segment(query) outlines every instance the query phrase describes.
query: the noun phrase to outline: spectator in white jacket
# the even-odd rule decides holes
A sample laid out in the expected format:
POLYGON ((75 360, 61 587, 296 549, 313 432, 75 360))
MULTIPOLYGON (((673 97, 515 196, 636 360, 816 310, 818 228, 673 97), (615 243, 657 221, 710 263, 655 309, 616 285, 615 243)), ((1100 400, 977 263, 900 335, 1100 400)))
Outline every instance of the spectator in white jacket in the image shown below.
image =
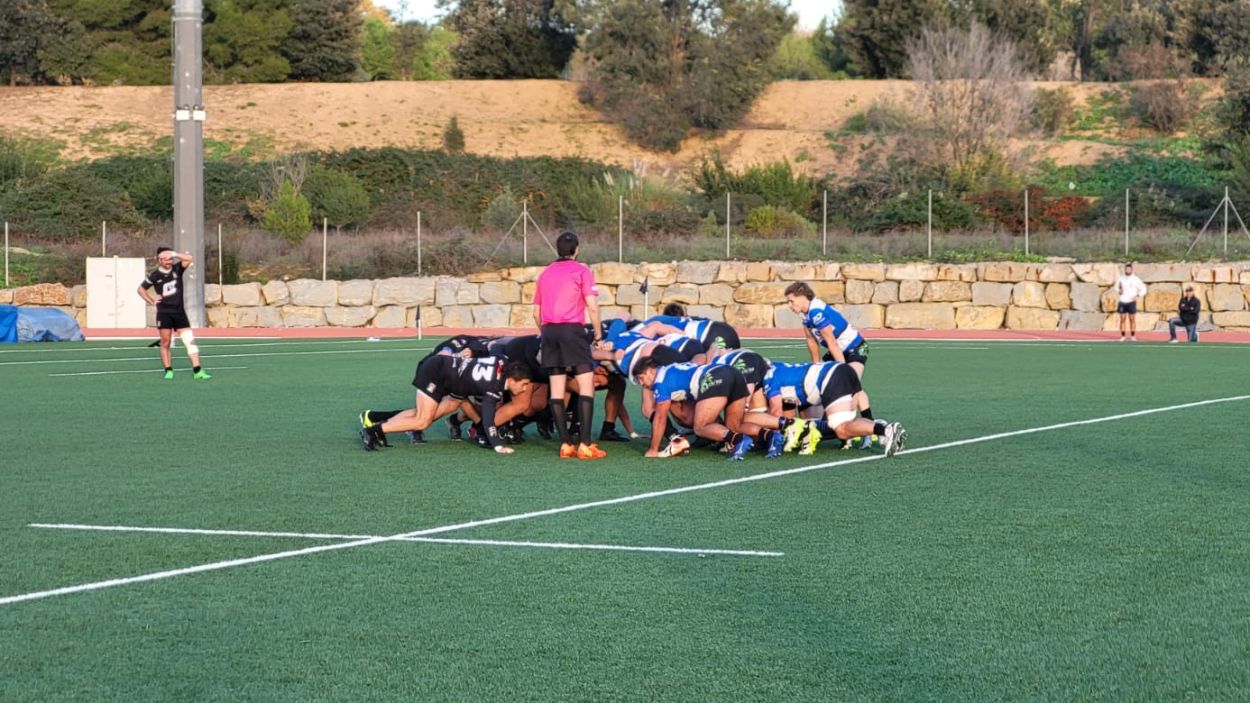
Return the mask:
POLYGON ((1130 341, 1136 341, 1136 318, 1138 301, 1148 292, 1146 286, 1142 280, 1133 273, 1133 264, 1125 264, 1124 272, 1116 281, 1115 288, 1118 298, 1117 310, 1119 317, 1120 341, 1124 342, 1127 329, 1130 341))

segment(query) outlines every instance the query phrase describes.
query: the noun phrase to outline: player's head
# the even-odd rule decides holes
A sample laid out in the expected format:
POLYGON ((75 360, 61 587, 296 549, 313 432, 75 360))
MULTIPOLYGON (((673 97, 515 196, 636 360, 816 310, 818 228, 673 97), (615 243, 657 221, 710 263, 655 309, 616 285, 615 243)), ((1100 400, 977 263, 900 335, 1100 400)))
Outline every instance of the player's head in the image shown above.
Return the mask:
POLYGON ((633 374, 638 383, 645 388, 649 388, 653 387, 656 375, 661 365, 658 360, 652 357, 647 357, 637 362, 633 374))
POLYGON ((1194 288, 1191 284, 1187 284, 1184 289, 1184 295, 1188 297, 1194 295, 1194 288))
POLYGON ((661 313, 666 316, 685 317, 686 313, 685 307, 679 303, 674 303, 676 302, 665 305, 661 313))
POLYGON ((800 281, 796 281, 788 286, 785 290, 785 295, 787 299, 787 303, 791 310, 797 314, 806 314, 810 306, 811 302, 815 297, 814 291, 807 283, 800 281))
POLYGON ((560 258, 576 259, 579 247, 579 240, 576 234, 571 231, 564 231, 558 238, 556 244, 557 253, 560 258))
POLYGON ((523 362, 515 361, 511 361, 504 366, 503 373, 506 389, 514 395, 523 394, 529 390, 532 382, 532 377, 529 368, 523 362))
POLYGON ((601 365, 595 367, 592 378, 592 384, 594 389, 598 390, 608 387, 610 376, 608 370, 601 365))
POLYGON ((1133 265, 1130 261, 1130 263, 1126 263, 1124 267, 1124 271, 1125 275, 1132 275, 1133 271, 1133 265))
POLYGON ((169 247, 162 246, 158 248, 156 256, 158 264, 163 267, 171 267, 175 258, 175 252, 169 247))

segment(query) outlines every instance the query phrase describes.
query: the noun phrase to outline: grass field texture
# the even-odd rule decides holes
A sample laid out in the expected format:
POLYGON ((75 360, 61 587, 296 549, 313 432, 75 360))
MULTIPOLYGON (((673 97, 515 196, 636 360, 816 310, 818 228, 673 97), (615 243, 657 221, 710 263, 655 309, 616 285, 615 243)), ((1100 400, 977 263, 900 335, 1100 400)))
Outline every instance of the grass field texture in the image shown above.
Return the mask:
MULTIPOLYGON (((865 384, 878 417, 902 420, 909 431, 909 451, 887 461, 873 451, 822 449, 814 456, 730 463, 706 451, 667 461, 643 459, 641 443, 606 445, 608 460, 558 461, 554 445, 533 437, 510 458, 448 440, 440 424, 428 444, 363 453, 356 438, 356 412, 412 404, 412 368, 434 341, 215 341, 201 345, 213 380, 193 383, 181 352, 175 381, 162 381, 155 351, 136 341, 0 349, 0 609, 0 700, 671 700, 675 701, 1044 700, 1247 700, 1250 696, 1250 442, 1250 349, 1229 345, 874 341, 865 384), (322 536, 159 533, 40 528, 31 524, 190 528, 322 536), (25 600, 16 597, 115 579, 119 584, 25 600), (605 546, 689 549, 693 552, 618 551, 605 546), (996 437, 1080 420, 1090 423, 996 437)), ((762 339, 750 345, 777 360, 798 360, 802 343, 762 339)))

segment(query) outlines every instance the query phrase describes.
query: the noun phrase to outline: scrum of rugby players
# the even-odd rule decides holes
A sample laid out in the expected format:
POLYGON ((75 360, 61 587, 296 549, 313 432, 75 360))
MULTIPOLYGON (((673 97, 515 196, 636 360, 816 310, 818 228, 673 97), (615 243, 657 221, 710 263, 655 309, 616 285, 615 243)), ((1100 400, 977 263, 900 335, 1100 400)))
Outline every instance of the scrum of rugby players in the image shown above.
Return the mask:
MULTIPOLYGON (((815 296, 810 287, 800 281, 785 290, 790 308, 802 318, 810 363, 775 362, 755 351, 742 348, 739 333, 725 322, 689 316, 681 305, 672 303, 647 320, 603 319, 600 342, 593 347, 595 391, 605 393, 605 414, 598 441, 623 442, 646 440, 646 458, 671 458, 704 446, 725 453, 730 461, 743 460, 755 450, 772 459, 787 453, 813 454, 823 441, 844 448, 880 445, 887 458, 904 448, 907 433, 900 423, 875 418, 861 380, 867 363, 867 344, 857 329, 833 307, 815 296), (624 401, 630 383, 641 387, 641 413, 650 423, 650 438, 637 433, 624 401)), ((359 415, 361 444, 369 451, 391 446, 386 434, 402 431, 414 445, 427 442, 427 429, 444 419, 450 440, 464 440, 463 424, 469 423, 468 438, 482 447, 506 454, 526 439, 526 428, 533 423, 538 436, 549 441, 557 436, 555 422, 568 423, 572 437, 580 433, 576 381, 570 377, 566 417, 552 417, 538 334, 499 337, 459 335, 444 340, 419 362, 413 382, 417 392, 413 409, 392 411, 366 410, 359 415)))

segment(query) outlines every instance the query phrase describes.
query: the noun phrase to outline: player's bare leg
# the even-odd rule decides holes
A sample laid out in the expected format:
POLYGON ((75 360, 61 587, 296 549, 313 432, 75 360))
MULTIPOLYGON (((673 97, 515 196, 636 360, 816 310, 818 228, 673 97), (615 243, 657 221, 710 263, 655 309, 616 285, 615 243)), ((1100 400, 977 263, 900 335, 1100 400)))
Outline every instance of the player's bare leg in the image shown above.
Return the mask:
POLYGON ((162 365, 165 370, 165 379, 173 379, 172 368, 171 352, 170 348, 173 330, 168 328, 162 328, 158 330, 159 334, 159 348, 162 365))

